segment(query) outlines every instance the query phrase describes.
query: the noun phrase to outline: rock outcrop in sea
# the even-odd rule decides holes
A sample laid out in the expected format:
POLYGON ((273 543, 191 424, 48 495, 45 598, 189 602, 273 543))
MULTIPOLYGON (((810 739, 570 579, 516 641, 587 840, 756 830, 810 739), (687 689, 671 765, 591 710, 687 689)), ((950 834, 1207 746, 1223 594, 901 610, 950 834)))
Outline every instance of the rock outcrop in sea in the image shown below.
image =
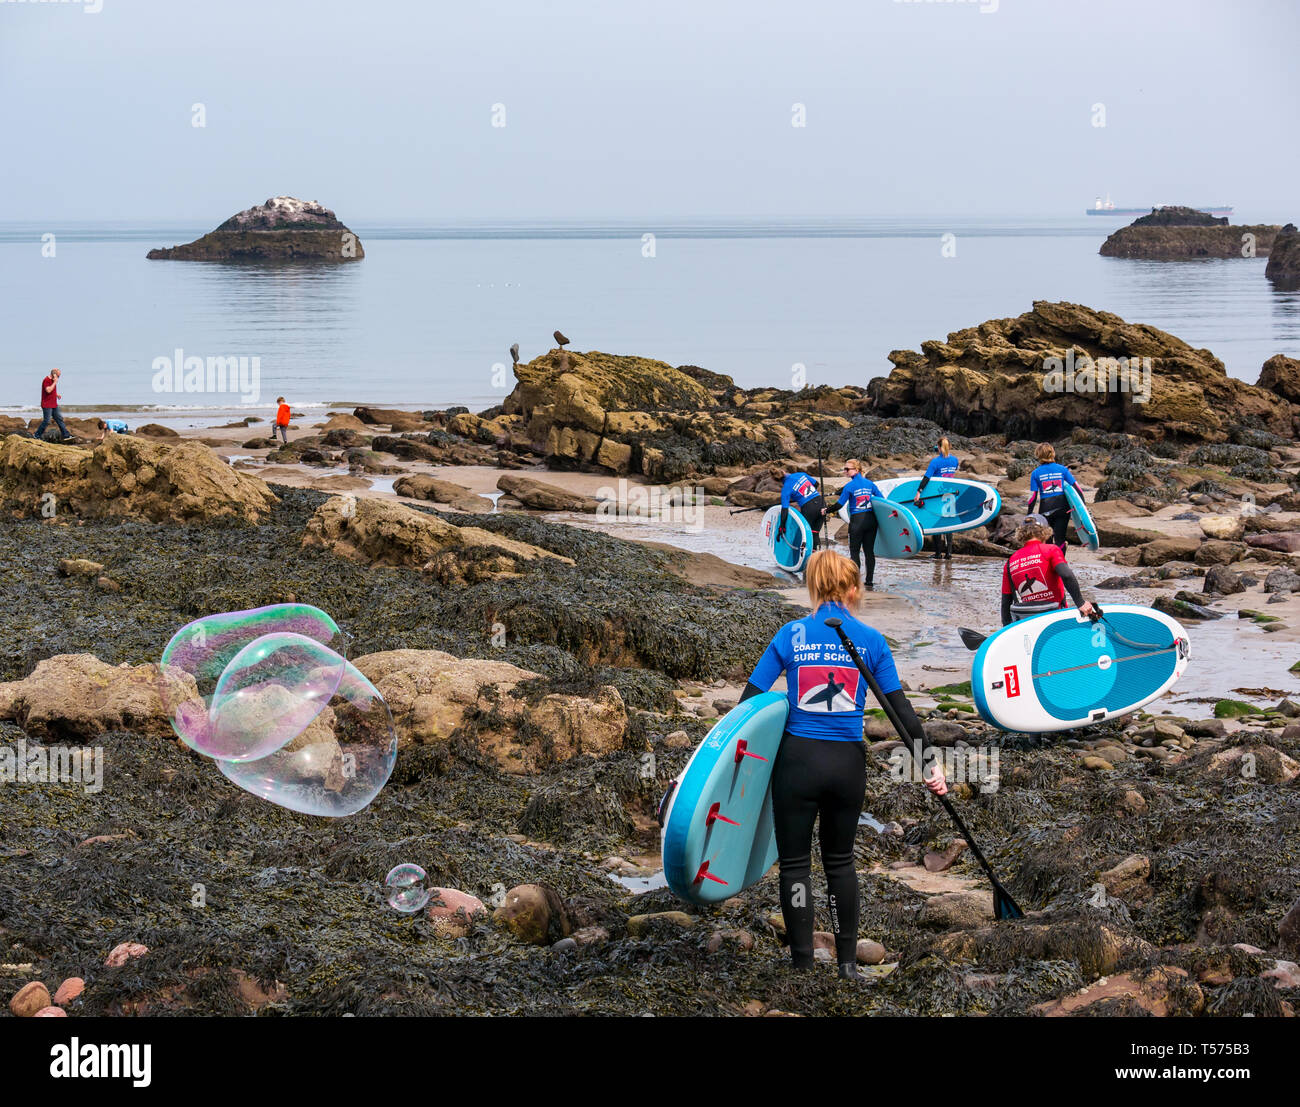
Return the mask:
POLYGON ((1117 315, 1066 302, 1035 301, 1032 311, 1012 319, 991 320, 921 344, 921 352, 898 350, 888 355, 895 367, 888 377, 874 379, 868 387, 878 413, 922 416, 969 435, 1001 431, 1019 436, 1054 437, 1081 427, 1136 434, 1151 439, 1178 438, 1223 442, 1233 426, 1255 427, 1286 437, 1294 435, 1300 410, 1287 396, 1231 378, 1218 358, 1150 325, 1129 324, 1117 315), (1117 387, 1111 387, 1111 361, 1125 360, 1114 368, 1117 387))
POLYGON ((150 250, 147 257, 154 260, 340 262, 358 260, 364 257, 364 250, 358 236, 337 219, 335 213, 318 203, 285 196, 278 196, 234 215, 213 231, 188 244, 150 250))
POLYGON ((1273 243, 1265 273, 1266 277, 1280 290, 1291 290, 1300 289, 1300 232, 1293 223, 1287 223, 1278 233, 1273 243))
POLYGON ((1188 207, 1170 206, 1157 209, 1112 233, 1101 246, 1099 253, 1107 257, 1147 260, 1183 260, 1203 258, 1219 258, 1268 257, 1279 229, 1278 225, 1252 225, 1230 226, 1226 217, 1215 217, 1188 207))

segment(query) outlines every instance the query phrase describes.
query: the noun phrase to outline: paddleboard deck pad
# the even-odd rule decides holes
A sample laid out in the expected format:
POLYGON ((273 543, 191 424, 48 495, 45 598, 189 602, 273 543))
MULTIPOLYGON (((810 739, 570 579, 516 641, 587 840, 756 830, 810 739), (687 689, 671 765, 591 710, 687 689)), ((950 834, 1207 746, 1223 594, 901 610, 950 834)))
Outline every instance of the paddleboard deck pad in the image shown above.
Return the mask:
POLYGON ((766 692, 742 702, 718 721, 705 737, 661 803, 663 868, 669 888, 681 899, 698 904, 716 903, 734 896, 761 879, 777 860, 770 788, 771 773, 784 733, 789 707, 786 693, 766 692))
POLYGON ((920 478, 897 478, 876 482, 885 497, 895 502, 904 503, 911 508, 925 534, 954 533, 989 524, 1001 510, 1001 496, 991 484, 958 478, 932 478, 926 486, 923 496, 923 505, 918 507, 913 503, 921 484, 920 478))
POLYGON ((871 502, 872 510, 879 522, 874 544, 874 551, 877 557, 894 558, 912 558, 920 552, 924 542, 924 530, 910 507, 883 497, 873 497, 871 502))
POLYGON ((789 507, 784 535, 777 537, 782 508, 778 505, 769 509, 763 517, 762 532, 777 566, 790 572, 800 572, 811 554, 814 536, 810 524, 797 507, 789 507))
POLYGON ((1099 536, 1094 522, 1080 492, 1072 485, 1066 484, 1065 494, 1069 507, 1071 519, 1080 543, 1095 551, 1099 546, 1099 536))
POLYGON ((1044 733, 1091 725, 1137 710, 1163 695, 1182 675, 1191 657, 1187 632, 1177 621, 1151 608, 1134 605, 1107 605, 1100 620, 1095 623, 1072 608, 1033 616, 1012 623, 987 638, 977 650, 972 663, 971 684, 977 710, 984 720, 1009 732, 1044 733))

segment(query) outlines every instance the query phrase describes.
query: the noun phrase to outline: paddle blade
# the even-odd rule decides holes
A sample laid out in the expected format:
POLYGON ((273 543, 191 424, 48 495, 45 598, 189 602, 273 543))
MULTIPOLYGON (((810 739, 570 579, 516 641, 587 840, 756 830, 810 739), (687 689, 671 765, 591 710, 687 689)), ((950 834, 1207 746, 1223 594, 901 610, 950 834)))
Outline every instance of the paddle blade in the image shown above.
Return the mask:
POLYGON ((987 636, 976 632, 968 628, 959 627, 958 632, 963 643, 968 650, 975 651, 983 643, 987 636))
POLYGON ((994 883, 994 899, 995 917, 1000 920, 1009 919, 1020 919, 1024 917, 1023 913, 1012 897, 1000 885, 994 883))

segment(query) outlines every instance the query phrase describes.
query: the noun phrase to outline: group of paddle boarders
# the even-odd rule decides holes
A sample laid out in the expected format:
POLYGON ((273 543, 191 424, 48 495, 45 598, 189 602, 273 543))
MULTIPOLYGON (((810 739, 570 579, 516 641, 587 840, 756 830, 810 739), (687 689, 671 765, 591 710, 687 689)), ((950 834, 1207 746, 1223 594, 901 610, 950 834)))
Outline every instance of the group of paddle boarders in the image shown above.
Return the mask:
MULTIPOLYGON (((768 690, 784 674, 789 705, 786 730, 772 770, 771 787, 782 913, 795 969, 810 969, 814 966, 811 855, 814 826, 817 822, 840 978, 863 980, 855 964, 860 897, 853 850, 865 793, 866 749, 863 728, 868 686, 858 662, 871 674, 889 715, 900 725, 922 765, 925 786, 938 797, 948 792, 941 764, 933 757, 923 729, 902 689, 885 636, 855 617, 864 590, 872 589, 877 522, 870 501, 883 495, 856 458, 848 460, 842 469, 848 479, 831 513, 848 508, 850 558, 818 547, 818 535, 826 510, 819 483, 809 473, 792 473, 783 484, 778 537, 785 529, 789 510, 799 510, 814 534, 814 549, 804 573, 813 614, 785 625, 774 636, 749 678, 741 701, 768 690)), ((1029 514, 1015 533, 1016 552, 1007 560, 1002 573, 1002 623, 1065 606, 1066 594, 1086 617, 1094 614, 1063 554, 1070 513, 1064 487, 1078 484, 1069 469, 1056 461, 1053 447, 1045 442, 1035 451, 1039 463, 1030 476, 1029 514)), ((921 506, 928 483, 957 474, 960 464, 943 438, 918 487, 914 503, 921 506)), ((951 534, 936 536, 935 558, 951 559, 951 534)))

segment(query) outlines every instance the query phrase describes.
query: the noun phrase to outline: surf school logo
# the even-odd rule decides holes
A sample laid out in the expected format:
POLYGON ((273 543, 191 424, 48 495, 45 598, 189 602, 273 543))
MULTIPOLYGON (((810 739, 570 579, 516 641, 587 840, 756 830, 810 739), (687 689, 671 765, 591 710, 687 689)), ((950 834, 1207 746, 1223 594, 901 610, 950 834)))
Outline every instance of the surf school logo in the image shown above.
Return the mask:
POLYGON ((855 711, 860 673, 853 667, 807 665, 800 668, 798 674, 798 707, 804 711, 836 713, 855 711))
POLYGON ((1004 682, 1006 697, 1011 698, 1019 696, 1020 692, 1018 677, 1018 667, 1014 666, 1009 666, 1004 668, 1004 682))

